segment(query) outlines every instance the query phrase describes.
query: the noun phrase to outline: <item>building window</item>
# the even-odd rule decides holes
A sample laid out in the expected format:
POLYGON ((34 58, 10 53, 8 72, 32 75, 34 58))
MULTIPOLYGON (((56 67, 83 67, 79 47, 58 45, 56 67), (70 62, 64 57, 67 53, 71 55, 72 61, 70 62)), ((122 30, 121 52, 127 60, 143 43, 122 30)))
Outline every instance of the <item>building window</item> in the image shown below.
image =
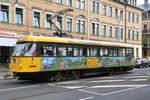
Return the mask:
POLYGON ((92 10, 93 12, 98 14, 99 12, 99 3, 95 1, 92 1, 92 10))
POLYGON ((92 23, 92 35, 99 35, 99 24, 97 23, 92 23))
POLYGON ((15 24, 23 24, 23 9, 19 8, 16 8, 16 13, 15 20, 15 24))
POLYGON ((120 20, 123 20, 123 11, 121 9, 120 14, 120 20))
POLYGON ((128 30, 128 40, 130 40, 130 36, 131 32, 132 31, 128 30))
POLYGON ((68 32, 72 32, 72 18, 67 18, 67 30, 68 32))
POLYGON ((137 30, 136 36, 136 40, 139 40, 139 32, 137 30))
POLYGON ((85 8, 85 0, 77 0, 77 8, 84 10, 85 8))
POLYGON ((147 12, 143 12, 142 14, 142 18, 145 19, 147 18, 147 12))
POLYGON ((122 28, 120 29, 121 37, 119 38, 123 39, 124 33, 124 29, 122 28))
POLYGON ((137 15, 136 20, 137 23, 139 23, 139 15, 137 15))
POLYGON ((145 29, 143 30, 147 30, 148 26, 147 28, 147 24, 144 24, 143 28, 145 29))
POLYGON ((34 15, 34 25, 33 23, 34 27, 40 27, 40 12, 36 12, 35 10, 34 15))
POLYGON ((109 37, 112 37, 112 26, 109 26, 109 37))
POLYGON ((67 0, 67 6, 72 7, 72 0, 67 0))
POLYGON ((3 22, 8 23, 9 21, 9 6, 3 5, 1 5, 0 12, 0 21, 3 22))
POLYGON ((133 17, 135 17, 133 13, 132 14, 132 22, 136 21, 135 20, 135 18, 133 17))
POLYGON ((59 4, 63 4, 63 0, 57 0, 55 1, 59 4))
POLYGON ((118 9, 115 9, 115 18, 118 18, 118 9))
POLYGON ((50 21, 48 20, 53 16, 50 14, 46 14, 46 28, 50 29, 51 27, 52 29, 52 25, 50 21))
POLYGON ((106 16, 106 5, 103 5, 103 15, 106 16))
POLYGON ((115 38, 118 38, 118 27, 115 27, 115 38))
POLYGON ((60 16, 57 17, 57 20, 56 24, 57 22, 57 26, 61 31, 62 29, 62 25, 63 21, 62 23, 62 17, 60 16))
POLYGON ((134 40, 135 31, 132 31, 132 40, 134 40))
POLYGON ((77 20, 77 32, 80 33, 85 33, 85 21, 81 20, 77 20))
POLYGON ((128 19, 129 23, 131 20, 131 14, 132 13, 128 12, 128 19))
POLYGON ((102 26, 102 30, 103 36, 107 37, 106 36, 106 25, 104 25, 102 26))
POLYGON ((109 16, 112 17, 113 16, 112 7, 109 7, 109 16))

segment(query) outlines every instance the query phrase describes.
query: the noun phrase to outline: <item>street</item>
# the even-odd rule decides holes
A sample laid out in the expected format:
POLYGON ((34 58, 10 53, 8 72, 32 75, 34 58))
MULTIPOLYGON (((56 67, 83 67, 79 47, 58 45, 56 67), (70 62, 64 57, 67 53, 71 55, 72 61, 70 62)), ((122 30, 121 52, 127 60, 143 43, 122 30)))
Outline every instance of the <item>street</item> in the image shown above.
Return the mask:
POLYGON ((13 79, 1 79, 0 82, 0 100, 149 100, 150 96, 149 94, 150 92, 150 80, 148 80, 148 74, 150 73, 150 69, 146 68, 142 69, 135 69, 125 74, 120 75, 104 76, 94 76, 86 77, 82 79, 78 80, 69 80, 61 82, 38 82, 24 81, 20 81, 13 79))

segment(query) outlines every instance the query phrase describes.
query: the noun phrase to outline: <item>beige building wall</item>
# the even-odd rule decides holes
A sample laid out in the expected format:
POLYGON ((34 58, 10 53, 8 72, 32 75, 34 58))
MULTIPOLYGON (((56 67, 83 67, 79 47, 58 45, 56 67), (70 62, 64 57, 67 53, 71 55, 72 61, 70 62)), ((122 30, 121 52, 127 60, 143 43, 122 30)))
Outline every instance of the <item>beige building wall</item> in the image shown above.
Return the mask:
MULTIPOLYGON (((33 34, 52 35, 55 30, 46 28, 46 13, 50 13, 50 14, 54 15, 59 11, 67 8, 71 8, 75 11, 62 15, 63 19, 63 30, 65 33, 67 28, 66 24, 66 20, 68 17, 72 18, 73 22, 72 23, 72 32, 67 32, 67 34, 71 35, 75 38, 80 38, 96 40, 105 41, 119 42, 131 44, 135 47, 135 57, 142 57, 142 50, 141 52, 142 44, 141 45, 142 37, 142 23, 141 18, 142 10, 138 8, 117 2, 113 0, 96 0, 99 4, 99 13, 97 14, 92 12, 92 1, 94 0, 85 0, 85 10, 78 9, 76 0, 73 0, 72 7, 69 7, 65 4, 67 4, 67 0, 63 0, 63 4, 60 4, 56 3, 56 0, 52 0, 52 2, 48 2, 48 0, 2 0, 1 2, 0 0, 0 5, 8 5, 9 7, 9 23, 0 23, 0 30, 12 32, 16 32, 18 35, 21 34, 27 34, 31 33, 33 34), (24 24, 20 25, 15 24, 15 11, 16 7, 24 9, 23 10, 23 23, 24 24), (40 27, 36 29, 33 25, 33 12, 36 11, 40 12, 40 27), (77 26, 76 21, 79 19, 85 21, 85 33, 77 33, 77 26), (119 27, 123 28, 123 39, 119 39, 115 37, 115 27, 119 27), (135 34, 137 31, 139 32, 138 39, 132 39, 128 39, 128 30, 135 31, 135 34), (95 22, 99 24, 99 34, 97 35, 93 35, 92 32, 92 25, 93 21, 95 24, 95 22), (120 16, 120 11, 123 11, 123 20, 121 20, 117 18, 115 18, 115 9, 118 9, 118 16, 120 16), (129 12, 134 14, 134 18, 135 20, 134 22, 128 21, 128 14, 129 12), (106 36, 104 36, 102 29, 102 25, 106 25, 106 36), (108 37, 109 30, 109 26, 112 26, 112 37, 108 37), (106 5, 106 16, 103 15, 103 5, 106 5), (112 17, 108 16, 110 15, 109 9, 111 6, 113 11, 112 13, 112 17), (136 22, 136 17, 138 14, 139 18, 138 22, 136 22)), ((134 33, 134 38, 136 37, 136 33, 135 35, 134 33)), ((56 19, 54 21, 56 24, 56 19)), ((132 34, 130 34, 131 36, 132 38, 132 34)))

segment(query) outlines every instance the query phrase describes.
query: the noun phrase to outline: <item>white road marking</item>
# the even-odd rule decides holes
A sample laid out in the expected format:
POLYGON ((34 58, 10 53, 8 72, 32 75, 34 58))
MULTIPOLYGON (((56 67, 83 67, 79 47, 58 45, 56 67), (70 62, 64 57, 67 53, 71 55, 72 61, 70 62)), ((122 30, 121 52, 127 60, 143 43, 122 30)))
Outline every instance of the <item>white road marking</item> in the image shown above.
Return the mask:
POLYGON ((117 91, 106 93, 104 94, 100 94, 104 96, 114 94, 123 92, 130 91, 136 89, 142 88, 146 86, 149 86, 148 85, 137 87, 125 89, 117 91))
POLYGON ((67 81, 69 82, 64 82, 54 83, 57 84, 71 84, 76 83, 80 83, 82 81, 67 81))
POLYGON ((89 87, 90 88, 94 88, 92 89, 97 88, 115 88, 119 87, 123 88, 134 87, 139 87, 148 86, 144 84, 140 84, 142 85, 100 85, 89 87))
POLYGON ((147 76, 130 76, 126 77, 122 77, 125 78, 130 78, 128 79, 133 78, 147 78, 147 76))
POLYGON ((117 77, 100 77, 100 79, 106 79, 115 78, 117 77))
POLYGON ((95 92, 85 90, 81 89, 77 89, 77 91, 79 91, 88 93, 96 95, 102 95, 102 94, 95 92))
POLYGON ((76 89, 85 88, 87 86, 57 86, 60 87, 70 89, 76 89))
POLYGON ((91 83, 102 82, 118 82, 127 81, 125 80, 100 80, 96 81, 90 81, 87 83, 91 83))
POLYGON ((133 81, 148 81, 148 79, 132 79, 134 80, 130 80, 133 81))
POLYGON ((132 76, 138 75, 142 75, 140 74, 128 74, 130 75, 134 75, 132 76))
POLYGON ((150 86, 148 85, 142 85, 142 86, 130 88, 117 91, 115 91, 103 94, 95 92, 85 90, 81 89, 76 89, 79 91, 88 93, 96 95, 102 95, 100 96, 104 95, 103 96, 114 94, 128 91, 136 89, 145 87, 146 86, 150 86))
POLYGON ((80 99, 78 100, 87 100, 94 99, 94 97, 92 96, 90 97, 88 97, 80 99))
POLYGON ((0 92, 9 91, 13 90, 22 89, 34 87, 37 87, 41 85, 32 85, 30 86, 18 87, 5 89, 1 89, 0 92))

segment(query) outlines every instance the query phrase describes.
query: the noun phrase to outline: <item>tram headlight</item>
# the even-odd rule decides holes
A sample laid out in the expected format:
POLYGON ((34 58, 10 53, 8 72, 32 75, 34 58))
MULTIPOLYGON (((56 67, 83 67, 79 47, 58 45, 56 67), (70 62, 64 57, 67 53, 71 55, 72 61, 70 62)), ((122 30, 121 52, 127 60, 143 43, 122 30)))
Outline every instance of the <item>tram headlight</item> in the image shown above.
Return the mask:
POLYGON ((13 58, 12 60, 11 58, 10 63, 14 63, 13 58))

